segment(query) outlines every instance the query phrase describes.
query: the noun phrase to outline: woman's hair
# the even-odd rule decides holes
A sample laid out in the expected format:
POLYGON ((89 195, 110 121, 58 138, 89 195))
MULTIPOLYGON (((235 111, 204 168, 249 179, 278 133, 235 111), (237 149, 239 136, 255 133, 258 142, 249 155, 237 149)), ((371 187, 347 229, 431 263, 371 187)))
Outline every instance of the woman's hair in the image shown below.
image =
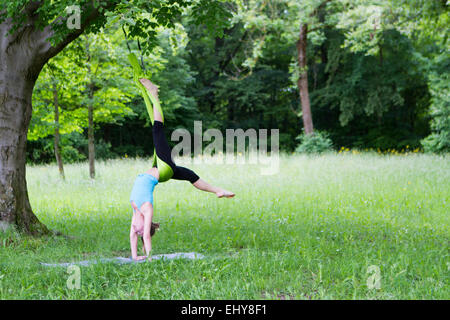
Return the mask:
MULTIPOLYGON (((152 238, 155 233, 158 228, 159 229, 160 224, 158 223, 153 223, 152 221, 151 226, 150 234, 152 238)), ((145 238, 141 237, 142 242, 144 245, 144 239, 145 238)))
POLYGON ((152 221, 151 226, 150 234, 152 237, 155 233, 157 229, 159 229, 160 224, 158 223, 153 223, 152 221))

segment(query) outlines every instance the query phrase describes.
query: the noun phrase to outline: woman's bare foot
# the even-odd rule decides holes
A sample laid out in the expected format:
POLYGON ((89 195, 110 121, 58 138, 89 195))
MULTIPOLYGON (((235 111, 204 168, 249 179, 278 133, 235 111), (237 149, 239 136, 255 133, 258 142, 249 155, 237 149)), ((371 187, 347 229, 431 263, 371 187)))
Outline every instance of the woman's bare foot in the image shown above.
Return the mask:
POLYGON ((231 198, 235 196, 236 195, 232 192, 225 190, 221 189, 223 190, 221 190, 217 192, 216 193, 217 197, 220 198, 224 197, 229 198, 231 198))
POLYGON ((148 79, 144 78, 139 79, 139 80, 144 87, 156 98, 158 98, 158 87, 154 84, 148 79))

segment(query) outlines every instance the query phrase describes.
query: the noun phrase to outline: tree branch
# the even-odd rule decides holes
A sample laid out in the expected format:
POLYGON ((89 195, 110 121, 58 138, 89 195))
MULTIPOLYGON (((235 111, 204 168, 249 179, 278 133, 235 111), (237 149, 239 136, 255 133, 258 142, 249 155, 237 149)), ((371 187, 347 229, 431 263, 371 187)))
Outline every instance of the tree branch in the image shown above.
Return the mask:
POLYGON ((28 3, 27 4, 24 9, 24 13, 28 16, 30 16, 34 15, 36 11, 40 8, 43 3, 43 1, 41 0, 34 0, 36 1, 31 1, 28 3))
POLYGON ((49 40, 54 34, 53 26, 67 22, 66 18, 61 16, 57 18, 43 30, 39 32, 39 55, 45 59, 44 63, 56 55, 61 51, 69 44, 76 39, 101 15, 100 8, 101 8, 105 11, 113 9, 117 4, 119 2, 110 0, 107 5, 102 7, 100 6, 97 8, 94 7, 94 1, 88 4, 83 8, 82 7, 82 12, 88 12, 88 15, 82 16, 80 29, 75 29, 67 34, 56 46, 52 46, 49 40))
MULTIPOLYGON (((333 0, 324 0, 310 15, 310 17, 313 17, 318 14, 320 10, 324 9, 325 6, 333 0)), ((325 26, 329 26, 326 24, 324 24, 313 28, 310 28, 308 31, 308 33, 316 31, 324 27, 325 26)))
MULTIPOLYGON (((30 1, 25 5, 21 11, 20 15, 24 16, 25 20, 17 30, 13 34, 9 34, 10 30, 14 28, 15 26, 11 18, 7 18, 1 23, 5 25, 4 33, 4 42, 2 46, 2 50, 6 51, 13 45, 19 41, 24 35, 28 31, 33 28, 35 17, 36 19, 35 13, 43 3, 42 1, 30 1)), ((0 13, 6 14, 4 11, 0 13)))
POLYGON ((243 43, 248 34, 248 33, 247 29, 244 34, 237 44, 233 51, 229 54, 227 60, 223 61, 219 66, 220 70, 223 72, 233 58, 237 53, 240 48, 242 47, 242 43, 243 43))

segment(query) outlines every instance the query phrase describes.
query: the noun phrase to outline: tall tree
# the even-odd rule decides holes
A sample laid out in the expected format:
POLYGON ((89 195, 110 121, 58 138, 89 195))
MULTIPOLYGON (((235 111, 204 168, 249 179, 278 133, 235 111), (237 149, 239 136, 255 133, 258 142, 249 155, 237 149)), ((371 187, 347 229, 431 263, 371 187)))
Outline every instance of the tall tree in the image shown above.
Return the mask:
POLYGON ((293 65, 293 75, 292 80, 296 83, 299 94, 302 120, 303 120, 303 127, 306 134, 312 134, 314 130, 309 90, 308 75, 308 47, 310 43, 319 44, 324 40, 323 35, 323 27, 326 23, 325 19, 320 19, 324 14, 328 5, 333 0, 260 0, 245 2, 247 1, 236 0, 238 9, 235 16, 238 21, 244 22, 245 27, 252 35, 256 32, 259 36, 255 42, 253 53, 249 60, 246 64, 250 66, 254 65, 256 60, 263 54, 264 42, 269 33, 278 34, 281 39, 296 45, 296 55, 293 65), (314 34, 312 38, 308 38, 310 34, 314 34))
POLYGON ((30 206, 27 189, 25 168, 27 133, 32 111, 32 94, 35 83, 44 65, 84 32, 97 32, 106 22, 108 18, 122 17, 123 23, 131 23, 133 36, 139 36, 150 38, 144 46, 148 53, 155 39, 152 28, 159 25, 172 26, 175 19, 181 15, 183 8, 190 4, 194 7, 192 14, 198 23, 207 23, 213 31, 216 24, 219 30, 223 23, 216 23, 220 20, 226 21, 227 14, 218 1, 209 1, 201 0, 190 2, 184 0, 162 1, 131 0, 126 2, 115 0, 104 1, 84 0, 75 1, 71 0, 52 1, 48 0, 1 0, 0 5, 0 174, 0 228, 4 229, 12 225, 33 234, 47 232, 47 228, 37 219, 30 206), (141 13, 150 14, 144 18, 141 13), (71 10, 65 11, 69 5, 71 10))
POLYGON ((123 54, 120 56, 121 51, 117 49, 118 55, 111 45, 111 39, 105 34, 97 35, 84 35, 82 40, 84 48, 84 67, 78 71, 84 74, 83 80, 85 98, 83 103, 86 107, 87 113, 88 149, 89 175, 92 179, 95 178, 95 141, 94 132, 96 123, 115 123, 121 120, 125 116, 133 114, 132 109, 125 104, 129 101, 129 95, 127 92, 133 83, 127 79, 126 75, 128 70, 123 68, 118 62, 124 60, 123 54))
POLYGON ((300 98, 302 111, 303 125, 305 134, 312 134, 314 129, 313 128, 313 121, 310 102, 309 92, 307 64, 307 56, 308 34, 308 23, 302 23, 300 27, 299 38, 297 42, 298 65, 299 69, 299 74, 297 82, 300 98))
POLYGON ((36 140, 53 134, 53 145, 54 153, 61 177, 65 178, 62 154, 61 149, 61 135, 71 133, 75 131, 82 132, 82 125, 80 122, 79 106, 81 102, 80 90, 76 86, 82 80, 78 71, 81 66, 79 57, 81 52, 79 47, 71 45, 63 51, 64 52, 52 59, 43 69, 39 77, 33 92, 33 108, 32 117, 28 133, 28 140, 36 140))

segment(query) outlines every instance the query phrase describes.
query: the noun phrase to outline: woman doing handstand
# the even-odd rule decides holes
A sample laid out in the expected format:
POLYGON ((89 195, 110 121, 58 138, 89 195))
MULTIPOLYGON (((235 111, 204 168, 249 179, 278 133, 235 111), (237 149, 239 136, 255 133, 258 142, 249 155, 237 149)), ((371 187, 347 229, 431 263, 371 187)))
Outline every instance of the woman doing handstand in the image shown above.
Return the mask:
MULTIPOLYGON (((160 173, 157 166, 151 168, 142 174, 139 174, 135 181, 130 198, 131 205, 133 209, 133 214, 130 231, 130 241, 132 257, 135 260, 151 259, 151 238, 160 224, 152 223, 153 213, 153 193, 155 186, 159 183, 160 173), (148 256, 137 256, 137 249, 138 237, 142 237, 144 246, 143 250, 148 256)), ((172 179, 189 181, 195 187, 200 190, 213 193, 218 197, 232 198, 235 194, 224 189, 210 185, 199 177, 196 173, 189 169, 175 165, 171 156, 171 150, 166 139, 164 132, 163 116, 155 106, 153 110, 154 121, 152 129, 153 139, 157 157, 171 167, 173 172, 172 179)), ((158 103, 158 87, 147 79, 143 78, 139 80, 158 103)))

